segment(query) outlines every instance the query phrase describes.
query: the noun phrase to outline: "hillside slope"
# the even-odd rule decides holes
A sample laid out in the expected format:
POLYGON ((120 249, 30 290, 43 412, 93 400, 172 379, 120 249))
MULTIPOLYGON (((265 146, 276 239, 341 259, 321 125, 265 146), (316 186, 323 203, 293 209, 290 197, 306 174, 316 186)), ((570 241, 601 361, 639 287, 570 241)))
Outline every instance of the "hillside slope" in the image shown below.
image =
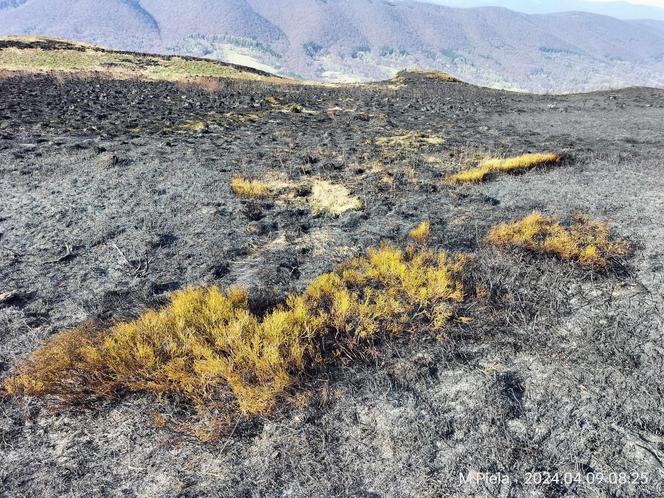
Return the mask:
POLYGON ((176 81, 182 84, 190 83, 205 84, 217 87, 221 84, 220 79, 233 79, 271 81, 296 84, 301 82, 285 79, 251 68, 213 60, 175 55, 152 55, 134 52, 109 50, 89 44, 45 37, 11 37, 0 37, 0 71, 15 74, 57 73, 61 77, 67 76, 84 77, 107 77, 113 79, 135 79, 176 81))
POLYGON ((624 21, 592 14, 577 13, 526 15, 499 8, 458 9, 408 1, 396 3, 364 0, 288 0, 277 2, 266 0, 192 0, 185 5, 174 0, 93 1, 28 0, 0 7, 0 34, 40 34, 88 41, 113 48, 203 56, 251 66, 288 76, 331 81, 379 80, 392 76, 402 67, 421 66, 442 69, 473 83, 498 87, 539 91, 574 91, 634 85, 664 86, 664 31, 656 21, 624 21))
MULTIPOLYGON (((0 496, 228 497, 534 498, 661 497, 664 478, 664 392, 660 370, 664 362, 664 228, 662 224, 664 90, 640 88, 563 96, 538 96, 480 88, 424 73, 405 73, 396 81, 366 85, 287 85, 270 81, 224 80, 217 91, 165 81, 65 78, 43 75, 0 77, 0 387, 0 496), (151 373, 162 357, 150 356, 149 340, 123 341, 120 350, 141 360, 124 371, 144 385, 132 391, 112 386, 99 401, 85 377, 55 376, 55 383, 65 390, 83 386, 82 407, 51 406, 49 397, 4 397, 4 383, 31 353, 59 333, 88 323, 78 347, 110 325, 164 305, 172 291, 193 286, 246 287, 252 312, 272 315, 288 294, 296 295, 338 265, 384 243, 405 248, 411 229, 429 220, 431 250, 467 255, 462 299, 443 329, 435 329, 425 302, 415 318, 398 312, 406 331, 393 330, 335 349, 332 335, 324 362, 312 364, 268 414, 228 419, 196 409, 178 391, 150 394, 151 373), (629 241, 633 251, 615 266, 598 271, 530 250, 491 247, 485 236, 498 224, 522 218, 536 210, 571 224, 582 214, 607 223, 612 235, 629 241), (513 174, 495 173, 481 183, 453 186, 446 179, 492 158, 541 152, 562 154, 566 161, 513 174), (237 179, 265 181, 270 191, 266 196, 242 196, 232 188, 237 179), (343 212, 320 211, 322 193, 343 212), (483 482, 478 473, 504 476, 508 481, 483 482)), ((204 369, 194 377, 226 407, 235 403, 204 369)), ((183 334, 183 348, 214 342, 195 328, 183 334)), ((184 307, 194 316, 215 316, 214 308, 184 307)), ((46 369, 69 364, 56 354, 43 362, 46 369)), ((374 291, 393 310, 395 293, 374 291)), ((410 295, 421 296, 419 280, 410 280, 410 295)))

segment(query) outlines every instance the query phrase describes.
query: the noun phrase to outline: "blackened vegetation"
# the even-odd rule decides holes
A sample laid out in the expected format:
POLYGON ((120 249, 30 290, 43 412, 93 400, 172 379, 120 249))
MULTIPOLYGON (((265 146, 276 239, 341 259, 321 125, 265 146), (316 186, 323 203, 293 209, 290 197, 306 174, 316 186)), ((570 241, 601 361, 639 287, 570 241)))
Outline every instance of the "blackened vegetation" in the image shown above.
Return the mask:
POLYGON ((0 293, 11 293, 0 301, 0 370, 6 372, 53 333, 94 318, 104 324, 138 315, 145 307, 161 304, 168 292, 193 284, 241 285, 250 288, 252 310, 260 314, 272 309, 289 292, 300 291, 316 276, 385 239, 399 245, 421 220, 430 220, 433 246, 475 256, 468 278, 468 298, 459 321, 437 337, 423 332, 376 345, 376 351, 308 379, 311 395, 267 418, 232 427, 218 442, 207 443, 155 425, 176 426, 188 408, 177 401, 133 396, 89 410, 52 413, 41 404, 0 401, 0 486, 8 495, 317 496, 559 496, 658 496, 662 473, 664 435, 661 377, 663 233, 661 225, 663 92, 649 89, 557 97, 504 93, 412 74, 404 80, 359 87, 273 86, 227 81, 215 92, 163 82, 52 79, 46 76, 0 79, 0 293), (533 209, 565 218, 581 212, 609 222, 617 233, 639 243, 626 274, 598 274, 555 259, 487 247, 482 240, 492 225, 528 215, 533 209), (477 186, 448 186, 443 179, 485 157, 545 151, 568 154, 575 159, 559 167, 496 178, 477 186), (533 487, 523 481, 526 470, 557 472, 647 472, 646 484, 581 483, 533 487), (338 216, 313 212, 304 201, 313 178, 344 186, 363 204, 338 216), (263 200, 237 199, 228 185, 236 175, 264 180, 295 195, 263 200), (459 484, 459 474, 473 471, 508 473, 511 485, 459 484))

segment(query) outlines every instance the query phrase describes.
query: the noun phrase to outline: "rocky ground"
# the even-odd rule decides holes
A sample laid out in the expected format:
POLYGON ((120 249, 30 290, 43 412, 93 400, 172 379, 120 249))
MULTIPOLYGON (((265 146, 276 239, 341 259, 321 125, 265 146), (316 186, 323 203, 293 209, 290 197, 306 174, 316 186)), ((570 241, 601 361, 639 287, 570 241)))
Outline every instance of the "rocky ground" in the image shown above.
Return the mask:
POLYGON ((177 431, 155 427, 153 412, 171 413, 178 408, 138 394, 84 408, 57 410, 37 400, 0 399, 0 496, 357 496, 664 497, 663 280, 664 90, 639 89, 570 96, 535 96, 490 90, 407 73, 394 82, 352 87, 281 85, 228 81, 216 92, 174 83, 53 78, 46 75, 0 79, 0 377, 49 336, 84 321, 133 317, 147 306, 158 306, 171 290, 198 284, 244 285, 265 307, 304 287, 314 277, 385 239, 400 244, 419 220, 430 219, 435 246, 477 256, 470 278, 490 292, 488 305, 471 296, 467 311, 474 321, 453 326, 444 339, 423 332, 383 344, 375 362, 352 362, 317 379, 312 402, 233 429, 216 442, 203 442, 177 431), (491 250, 481 241, 491 225, 527 214, 536 209, 564 218, 581 212, 606 221, 636 249, 625 268, 599 275, 553 259, 491 250), (239 200, 228 186, 237 174, 284 184, 304 185, 319 178, 346 187, 364 206, 336 217, 315 213, 300 200, 239 200), (565 153, 569 159, 562 166, 493 178, 485 184, 469 187, 447 187, 443 177, 482 154, 503 155, 544 151, 565 153), (478 473, 491 473, 500 482, 477 481, 478 473), (534 471, 561 475, 540 483, 534 471), (563 472, 577 479, 564 483, 563 472))

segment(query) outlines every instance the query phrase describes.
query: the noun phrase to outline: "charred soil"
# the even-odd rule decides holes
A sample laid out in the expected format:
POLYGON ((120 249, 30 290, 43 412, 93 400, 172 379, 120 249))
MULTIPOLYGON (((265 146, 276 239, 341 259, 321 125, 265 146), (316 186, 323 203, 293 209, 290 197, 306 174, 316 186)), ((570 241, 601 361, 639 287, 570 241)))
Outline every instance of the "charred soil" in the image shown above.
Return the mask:
POLYGON ((170 292, 192 285, 246 286, 256 311, 271 309, 290 293, 302 292, 315 277, 385 241, 401 246, 420 221, 429 220, 433 248, 473 256, 463 320, 452 322, 444 336, 421 331, 378 343, 373 354, 308 374, 309 400, 236 425, 208 443, 172 427, 186 418, 186 402, 134 394, 74 408, 56 409, 40 400, 0 399, 0 496, 516 496, 660 496, 664 493, 663 342, 664 194, 664 91, 642 88, 582 95, 540 96, 495 91, 407 72, 392 82, 358 86, 331 86, 225 81, 212 91, 193 84, 46 76, 10 76, 0 79, 0 376, 7 376, 30 352, 56 333, 91 320, 103 326, 164 304, 170 292), (569 220, 578 213, 605 221, 634 248, 624 267, 598 272, 546 256, 489 247, 484 240, 492 226, 526 216, 535 210, 569 220), (488 158, 548 152, 563 156, 561 164, 491 177, 477 185, 449 185, 445 179, 488 158), (531 483, 526 476, 531 471, 588 475, 601 472, 607 479, 531 483), (260 196, 238 196, 230 186, 235 177, 267 184, 260 196), (475 473, 507 474, 509 483, 461 482, 475 473), (608 475, 641 472, 647 478, 616 483, 608 475), (333 196, 319 203, 312 193, 333 196))

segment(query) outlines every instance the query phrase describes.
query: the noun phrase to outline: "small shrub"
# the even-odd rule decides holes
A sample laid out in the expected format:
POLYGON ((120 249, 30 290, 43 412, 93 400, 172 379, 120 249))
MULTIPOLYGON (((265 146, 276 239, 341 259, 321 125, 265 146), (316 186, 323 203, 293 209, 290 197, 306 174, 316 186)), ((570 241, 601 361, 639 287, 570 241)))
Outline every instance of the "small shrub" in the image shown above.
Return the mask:
POLYGON ((237 416, 269 413, 280 399, 292 392, 297 400, 297 382, 300 374, 341 351, 348 351, 380 333, 398 334, 424 327, 434 330, 443 328, 464 296, 460 278, 465 258, 450 259, 445 252, 437 253, 428 249, 402 251, 389 245, 384 245, 315 279, 302 294, 289 296, 283 304, 259 317, 249 309, 247 290, 242 289, 192 288, 174 293, 169 304, 162 309, 147 311, 134 321, 117 323, 105 331, 88 326, 58 334, 35 352, 3 385, 8 394, 50 397, 69 404, 116 396, 124 392, 148 392, 158 396, 166 394, 176 395, 188 400, 205 413, 212 409, 230 419, 237 416))
POLYGON ((271 194, 271 190, 268 184, 255 180, 248 180, 238 176, 236 176, 231 181, 231 189, 239 198, 254 199, 259 199, 267 197, 271 194))
POLYGON ((497 247, 516 247, 539 253, 554 255, 564 260, 573 260, 586 267, 600 268, 607 268, 618 258, 626 256, 629 251, 629 244, 623 240, 612 240, 608 225, 585 216, 577 216, 574 223, 567 228, 563 227, 556 216, 546 216, 538 212, 535 212, 520 220, 495 226, 487 236, 487 242, 497 247))
POLYGON ((447 178, 448 183, 454 184, 465 183, 475 183, 483 181, 491 174, 495 172, 504 172, 508 173, 518 171, 524 171, 535 167, 547 165, 552 165, 560 162, 562 158, 559 154, 549 153, 544 153, 540 154, 527 154, 504 159, 492 158, 481 162, 478 167, 463 171, 447 178))

